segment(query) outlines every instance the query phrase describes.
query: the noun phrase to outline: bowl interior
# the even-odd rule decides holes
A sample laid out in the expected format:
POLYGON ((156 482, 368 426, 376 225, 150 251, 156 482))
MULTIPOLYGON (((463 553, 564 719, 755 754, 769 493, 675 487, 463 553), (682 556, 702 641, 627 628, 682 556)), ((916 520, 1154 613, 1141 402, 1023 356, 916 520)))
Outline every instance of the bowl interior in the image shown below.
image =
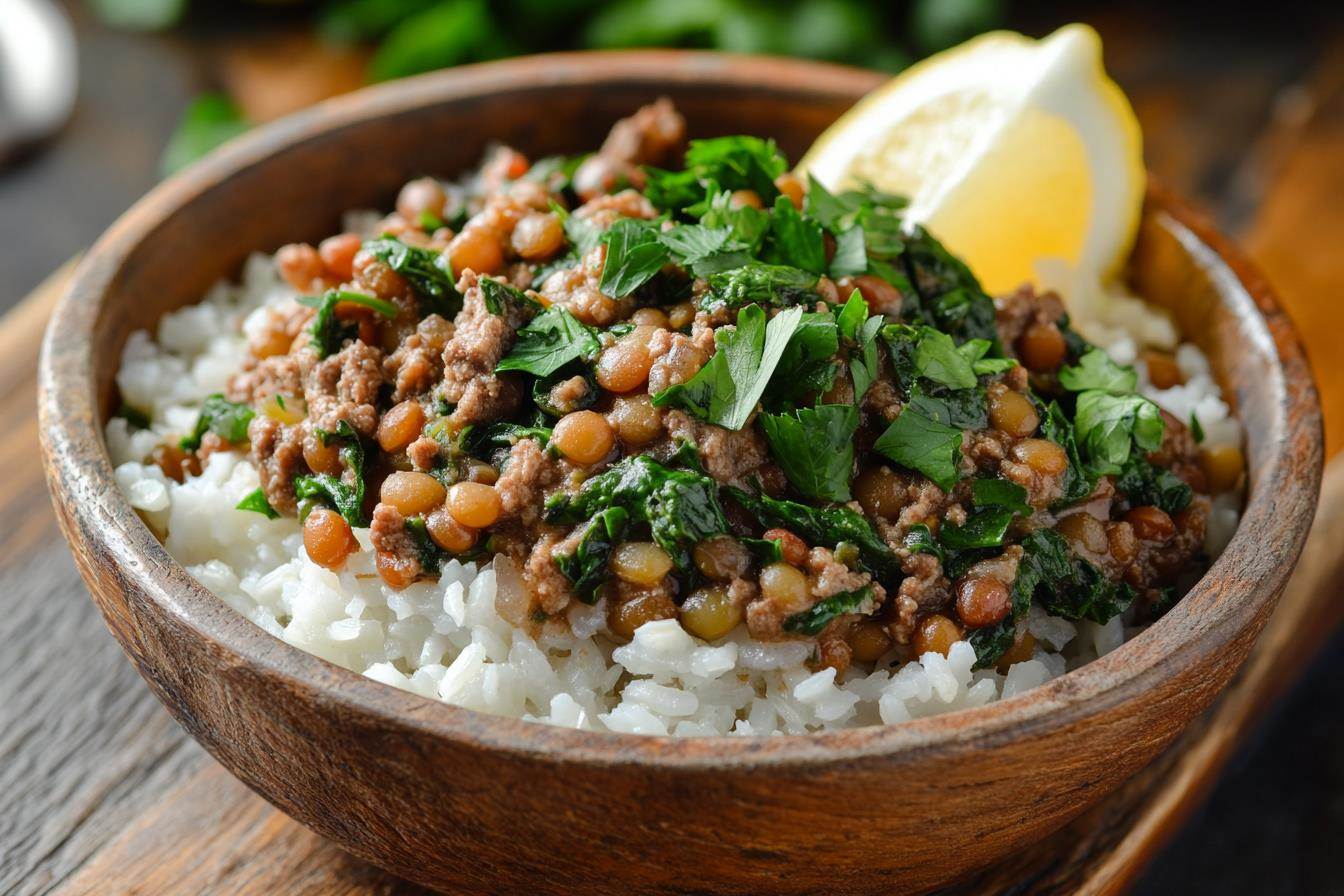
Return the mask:
POLYGON ((1105 658, 1019 698, 980 709, 893 726, 747 743, 734 739, 687 742, 553 730, 515 720, 489 718, 394 690, 300 652, 253 627, 184 574, 116 492, 100 428, 113 409, 115 369, 129 332, 152 326, 163 313, 194 301, 219 278, 234 276, 247 254, 333 233, 347 208, 387 208, 402 182, 424 173, 453 176, 474 165, 491 142, 506 142, 533 156, 593 149, 614 120, 660 95, 669 95, 686 116, 693 137, 745 132, 776 138, 791 159, 882 75, 834 66, 694 53, 653 53, 541 57, 416 79, 333 101, 251 134, 157 189, 108 232, 79 273, 49 333, 43 368, 44 439, 58 496, 85 496, 99 518, 85 521, 81 508, 69 510, 81 532, 115 556, 139 589, 231 656, 381 717, 509 749, 609 762, 643 761, 702 762, 829 761, 841 744, 854 756, 955 741, 964 747, 1068 706, 1098 712, 1139 688, 1224 648, 1267 608, 1288 572, 1265 565, 1295 559, 1310 519, 1320 467, 1319 409, 1297 341, 1261 283, 1213 233, 1162 192, 1153 193, 1131 267, 1134 281, 1149 297, 1167 306, 1212 359, 1225 392, 1249 422, 1250 496, 1241 531, 1215 569, 1163 622, 1105 658), (54 401, 69 411, 59 415, 48 409, 54 401))

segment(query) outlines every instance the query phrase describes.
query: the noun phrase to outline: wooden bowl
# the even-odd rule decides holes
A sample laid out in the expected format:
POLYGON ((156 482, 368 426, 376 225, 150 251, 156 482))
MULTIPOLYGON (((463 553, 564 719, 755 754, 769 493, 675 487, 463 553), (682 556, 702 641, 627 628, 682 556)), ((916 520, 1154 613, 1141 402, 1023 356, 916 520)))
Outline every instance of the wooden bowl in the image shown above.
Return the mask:
POLYGON ((390 205, 400 183, 426 171, 452 175, 475 163, 488 141, 502 140, 534 155, 594 148, 613 120, 658 95, 669 95, 686 115, 693 135, 748 133, 774 136, 794 159, 823 127, 881 79, 874 73, 804 62, 663 51, 537 57, 461 69, 362 91, 260 129, 157 188, 116 223, 87 255, 49 327, 40 370, 42 448, 55 505, 78 564, 112 632, 169 711, 227 768, 278 807, 354 853, 408 879, 458 893, 900 892, 933 889, 1055 829, 1138 770, 1214 698, 1241 662, 1275 603, 1302 546, 1315 505, 1321 466, 1321 423, 1316 393, 1298 341, 1264 281, 1211 229, 1160 189, 1151 191, 1132 265, 1135 285, 1169 308, 1206 352, 1248 430, 1249 498, 1239 532, 1208 574, 1168 616, 1115 652, 1026 694, 981 708, 894 726, 775 738, 681 740, 579 732, 484 715, 397 691, 300 651, 264 633, 216 599, 171 558, 118 492, 102 435, 127 334, 196 299, 218 278, 233 276, 247 253, 333 233, 343 208, 390 205))

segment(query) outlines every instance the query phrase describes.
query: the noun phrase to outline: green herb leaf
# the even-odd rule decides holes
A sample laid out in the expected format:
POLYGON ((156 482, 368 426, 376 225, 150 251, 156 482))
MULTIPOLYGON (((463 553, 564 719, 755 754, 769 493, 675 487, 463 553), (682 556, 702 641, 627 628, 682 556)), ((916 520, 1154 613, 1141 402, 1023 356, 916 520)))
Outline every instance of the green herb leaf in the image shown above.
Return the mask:
POLYGON ((976 387, 978 382, 970 360, 960 351, 949 335, 926 326, 920 328, 914 358, 915 369, 919 375, 953 389, 967 389, 976 387))
POLYGON ((678 406, 707 421, 732 430, 741 429, 749 418, 767 385, 802 316, 802 308, 794 307, 781 312, 767 323, 765 313, 758 305, 750 305, 740 310, 735 329, 721 328, 715 332, 716 351, 707 364, 688 382, 670 387, 653 396, 654 406, 678 406))
POLYGON ((562 306, 554 305, 541 313, 517 332, 517 337, 511 352, 496 366, 496 371, 523 371, 539 377, 547 377, 573 360, 594 361, 602 350, 595 330, 579 322, 562 306))
POLYGON ((751 260, 745 248, 734 239, 732 229, 728 227, 708 227, 702 224, 682 224, 660 233, 658 238, 669 250, 674 261, 691 271, 695 276, 704 277, 744 265, 751 260))
POLYGON ((912 553, 927 553, 937 557, 940 562, 944 560, 945 553, 942 547, 934 537, 928 526, 923 523, 917 523, 908 529, 904 541, 904 546, 912 553))
POLYGON ((654 277, 669 260, 669 250, 659 239, 658 225, 631 218, 620 218, 603 235, 601 240, 608 247, 599 287, 603 294, 616 298, 623 298, 654 277))
POLYGON ((451 321, 461 309, 462 297, 455 287, 455 279, 447 255, 429 249, 411 246, 394 237, 383 237, 363 242, 363 248, 390 266, 393 270, 407 279, 415 290, 420 299, 423 312, 437 314, 451 321))
POLYGON ((1160 447, 1164 426, 1159 410, 1155 404, 1139 395, 1114 395, 1098 390, 1089 390, 1078 394, 1074 424, 1080 448, 1092 468, 1099 473, 1117 473, 1128 459, 1133 444, 1145 451, 1152 451, 1160 447))
POLYGON ((836 279, 864 274, 868 268, 868 263, 864 229, 858 225, 836 234, 836 248, 829 267, 829 275, 836 279))
POLYGON ((262 514, 269 519, 277 519, 281 516, 272 506, 267 499, 263 490, 259 488, 244 497, 235 507, 239 510, 250 511, 262 514))
POLYGON ((433 541, 428 532, 426 520, 422 515, 404 519, 403 527, 414 543, 422 573, 433 576, 439 574, 442 561, 448 554, 433 541))
POLYGON ((782 626, 785 632, 806 636, 817 636, 835 619, 845 615, 865 612, 872 601, 873 590, 870 585, 856 590, 838 593, 822 600, 807 610, 786 617, 782 626))
POLYGON ((200 413, 191 433, 180 441, 180 447, 188 452, 200 448, 202 436, 208 431, 214 433, 225 441, 234 444, 246 442, 248 426, 256 413, 250 405, 229 401, 221 394, 212 394, 203 401, 200 413))
POLYGON ((720 190, 731 191, 746 189, 754 191, 765 206, 772 205, 779 193, 773 181, 786 170, 788 164, 773 141, 745 135, 691 141, 685 156, 685 168, 694 172, 699 180, 716 184, 720 190))
POLYGON ((573 585, 576 596, 583 602, 590 605, 597 602, 611 551, 617 542, 624 536, 631 516, 626 510, 618 506, 599 511, 591 520, 573 551, 568 554, 553 553, 552 557, 557 567, 573 585))
POLYGON ((492 277, 480 277, 478 284, 485 307, 490 313, 500 316, 511 317, 516 315, 523 316, 542 310, 542 305, 519 290, 502 281, 492 277))
POLYGON ((395 317, 397 310, 395 305, 364 293, 332 289, 319 296, 303 296, 296 299, 300 304, 316 308, 317 312, 309 326, 310 344, 321 359, 338 353, 345 341, 356 338, 358 330, 357 324, 343 322, 336 317, 335 310, 338 303, 347 302, 367 307, 386 317, 395 317))
POLYGON ((1041 428, 1043 436, 1064 448, 1069 460, 1069 467, 1065 474, 1062 495, 1055 506, 1067 506, 1090 495, 1097 485, 1096 475, 1084 464, 1077 443, 1074 426, 1069 422, 1057 402, 1052 401, 1046 408, 1042 418, 1041 428))
POLYGON ((1115 395, 1126 395, 1133 392, 1137 385, 1137 374, 1132 367, 1120 367, 1102 350, 1093 347, 1080 357, 1077 364, 1061 368, 1058 374, 1059 383, 1069 391, 1079 392, 1090 390, 1098 390, 1115 395))
POLYGON ((766 306, 783 307, 816 301, 819 297, 815 290, 818 276, 795 267, 752 262, 738 268, 714 274, 708 277, 710 291, 702 300, 702 307, 709 308, 721 303, 733 307, 754 303, 766 306))
POLYGON ((944 490, 950 490, 957 482, 963 434, 961 430, 930 418, 911 405, 907 405, 874 444, 874 449, 902 466, 923 474, 944 490))
POLYGON ((763 405, 772 410, 788 410, 800 404, 805 396, 824 393, 833 385, 838 368, 834 359, 839 347, 838 331, 833 315, 828 312, 804 312, 777 365, 779 372, 787 371, 789 375, 771 378, 762 399, 763 405))
POLYGON ((854 435, 859 423, 858 407, 850 405, 820 405, 814 408, 799 408, 792 413, 762 414, 761 422, 772 453, 792 485, 802 494, 812 499, 845 502, 851 499, 849 481, 854 459, 854 435))
POLYGON ((822 229, 815 221, 803 217, 786 196, 781 195, 776 199, 771 218, 771 227, 766 246, 765 261, 792 266, 818 275, 826 270, 825 250, 822 229))

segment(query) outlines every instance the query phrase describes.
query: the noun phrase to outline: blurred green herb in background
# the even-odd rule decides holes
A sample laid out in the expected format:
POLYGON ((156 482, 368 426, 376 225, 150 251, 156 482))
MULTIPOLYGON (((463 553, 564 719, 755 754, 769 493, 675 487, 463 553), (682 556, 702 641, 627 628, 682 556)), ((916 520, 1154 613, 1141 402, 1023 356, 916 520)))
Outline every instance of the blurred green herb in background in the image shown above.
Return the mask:
MULTIPOLYGON (((460 64, 548 50, 661 46, 705 48, 821 59, 895 72, 920 57, 1002 24, 1007 0, 909 0, 905 2, 865 2, 857 0, 497 0, 330 0, 311 7, 316 33, 330 43, 373 47, 365 78, 382 81, 460 64)), ((226 98, 215 95, 199 98, 186 113, 163 158, 164 173, 170 173, 247 127, 226 98)), ((174 26, 190 13, 187 0, 89 0, 89 7, 108 24, 127 28, 160 29, 174 26)))

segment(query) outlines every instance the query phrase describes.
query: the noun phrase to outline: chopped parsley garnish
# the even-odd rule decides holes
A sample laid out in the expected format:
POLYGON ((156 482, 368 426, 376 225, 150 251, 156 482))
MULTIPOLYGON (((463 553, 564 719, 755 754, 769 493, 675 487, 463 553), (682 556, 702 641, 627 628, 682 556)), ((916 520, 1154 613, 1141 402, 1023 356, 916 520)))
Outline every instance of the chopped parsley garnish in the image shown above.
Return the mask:
POLYGON ((719 304, 736 307, 752 303, 767 306, 783 307, 816 301, 819 297, 815 290, 819 277, 810 272, 791 266, 751 262, 744 266, 710 275, 708 279, 710 291, 701 301, 702 307, 711 308, 719 304))
POLYGON ((255 412, 250 405, 229 401, 221 394, 212 394, 205 399, 195 425, 191 433, 180 440, 180 447, 191 452, 200 448, 202 438, 208 430, 229 443, 236 444, 247 441, 248 425, 255 416, 255 412))
POLYGON ((902 466, 923 474, 944 490, 950 490, 957 481, 963 435, 962 430, 928 416, 912 405, 907 405, 874 444, 875 450, 902 466))
POLYGON ((1098 390, 1116 395, 1125 395, 1133 392, 1137 385, 1137 375, 1133 368, 1117 365, 1103 350, 1092 348, 1084 353, 1076 364, 1061 368, 1058 374, 1059 383, 1066 389, 1075 392, 1098 390))
POLYGON ((629 218, 620 218, 602 236, 601 241, 606 244, 607 250, 599 287, 603 294, 616 298, 626 297, 654 277, 669 260, 669 249, 659 238, 658 223, 629 218))
POLYGON ((715 332, 716 351, 707 364, 687 382, 669 387, 653 396, 653 405, 679 407, 700 418, 728 429, 737 430, 745 425, 766 387, 802 316, 802 309, 795 307, 781 312, 767 322, 765 313, 759 306, 750 305, 739 311, 736 328, 721 328, 715 332))
POLYGON ((1028 495, 1027 490, 1022 486, 1004 479, 983 478, 974 480, 971 484, 972 501, 976 507, 996 507, 1008 509, 1019 515, 1028 516, 1032 515, 1032 509, 1027 501, 1028 495))
POLYGON ((235 509, 259 513, 272 520, 280 518, 280 514, 272 507, 262 489, 258 488, 241 499, 235 509))
POLYGON ((771 215, 770 231, 765 247, 765 261, 795 267, 818 275, 826 271, 825 249, 821 225, 813 220, 804 217, 794 206, 789 198, 781 195, 776 200, 771 215))
POLYGON ((1114 395, 1097 390, 1089 390, 1078 394, 1074 422, 1080 450, 1092 468, 1099 473, 1117 473, 1129 458, 1133 445, 1144 451, 1154 451, 1161 446, 1164 426, 1158 407, 1140 395, 1114 395))
POLYGON ((836 236, 836 248, 829 267, 829 275, 835 279, 860 275, 868 270, 868 261, 864 231, 862 227, 856 226, 843 231, 836 236))
POLYGON ((849 485, 854 459, 854 435, 859 423, 859 412, 856 406, 831 404, 776 414, 762 414, 761 421, 772 454, 783 470, 787 479, 802 494, 811 499, 844 502, 852 498, 849 485))
POLYGON ((547 377, 571 361, 580 360, 592 363, 602 350, 595 330, 579 322, 563 306, 555 305, 539 314, 517 332, 513 349, 496 367, 497 371, 522 371, 540 377, 547 377))

